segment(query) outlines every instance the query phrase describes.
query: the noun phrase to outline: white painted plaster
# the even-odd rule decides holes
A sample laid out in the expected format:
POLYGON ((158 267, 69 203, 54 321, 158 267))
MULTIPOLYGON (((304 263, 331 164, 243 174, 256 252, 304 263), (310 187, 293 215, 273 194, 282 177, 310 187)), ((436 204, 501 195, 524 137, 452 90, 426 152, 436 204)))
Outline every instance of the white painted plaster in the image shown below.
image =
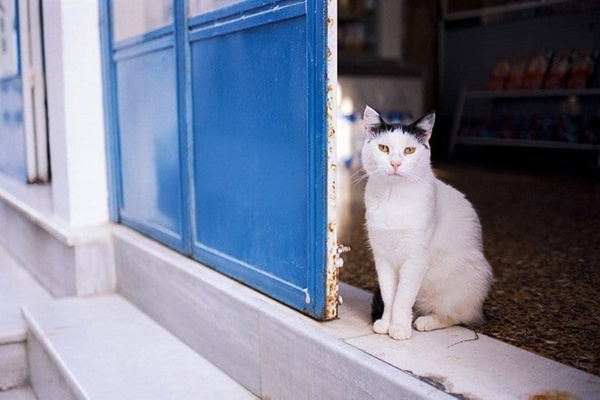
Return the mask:
POLYGON ((64 0, 42 0, 44 21, 49 131, 54 208, 55 214, 69 225, 76 227, 108 222, 108 201, 102 85, 99 27, 99 8, 97 0, 80 1, 64 0))

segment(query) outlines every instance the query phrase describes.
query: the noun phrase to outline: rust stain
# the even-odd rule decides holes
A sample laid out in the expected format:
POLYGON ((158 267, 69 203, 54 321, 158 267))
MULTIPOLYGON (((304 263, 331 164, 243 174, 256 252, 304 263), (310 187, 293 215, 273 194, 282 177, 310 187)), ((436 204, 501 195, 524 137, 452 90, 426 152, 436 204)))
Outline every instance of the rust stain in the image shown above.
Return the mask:
POLYGON ((336 126, 337 118, 336 109, 337 61, 337 0, 328 0, 327 7, 327 49, 326 53, 327 59, 326 115, 327 121, 327 240, 326 273, 326 289, 325 320, 337 318, 338 305, 340 304, 338 279, 338 267, 343 264, 340 254, 337 239, 338 224, 336 203, 337 199, 336 176, 336 126))
POLYGON ((328 230, 330 233, 334 233, 335 231, 335 226, 334 221, 330 221, 328 224, 328 230))
POLYGON ((548 390, 541 393, 532 395, 527 398, 529 400, 579 400, 579 397, 567 392, 558 390, 548 390))

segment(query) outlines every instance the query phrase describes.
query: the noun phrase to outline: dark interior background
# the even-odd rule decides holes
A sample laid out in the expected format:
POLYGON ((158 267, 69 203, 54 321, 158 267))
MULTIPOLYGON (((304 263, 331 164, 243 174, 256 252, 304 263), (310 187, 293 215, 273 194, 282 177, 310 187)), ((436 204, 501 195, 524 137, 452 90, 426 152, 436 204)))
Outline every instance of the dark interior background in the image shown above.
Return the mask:
MULTIPOLYGON (((597 52, 600 47, 600 1, 548 1, 544 2, 485 0, 444 1, 339 0, 339 74, 341 79, 383 77, 393 79, 416 78, 422 81, 422 93, 407 92, 404 96, 420 96, 423 110, 435 109, 437 114, 433 140, 433 166, 438 176, 464 193, 478 211, 482 223, 486 255, 494 269, 495 279, 485 310, 487 321, 478 331, 506 342, 594 374, 600 375, 600 302, 598 290, 600 286, 600 146, 600 57, 596 59, 594 75, 588 80, 587 87, 576 91, 561 86, 550 92, 528 90, 502 97, 489 96, 487 88, 495 63, 500 59, 516 60, 523 57, 528 63, 534 53, 568 51, 574 63, 578 51, 597 52), (461 92, 466 89, 486 92, 465 102, 461 118, 456 121, 461 92), (452 144, 453 127, 461 136, 470 122, 474 142, 452 144), (493 138, 492 144, 481 139, 493 138)), ((364 227, 364 207, 362 201, 364 187, 359 160, 340 159, 348 168, 340 168, 340 242, 352 248, 340 273, 341 280, 371 291, 378 285, 364 227)), ((355 110, 354 124, 360 124, 360 110, 355 110)))

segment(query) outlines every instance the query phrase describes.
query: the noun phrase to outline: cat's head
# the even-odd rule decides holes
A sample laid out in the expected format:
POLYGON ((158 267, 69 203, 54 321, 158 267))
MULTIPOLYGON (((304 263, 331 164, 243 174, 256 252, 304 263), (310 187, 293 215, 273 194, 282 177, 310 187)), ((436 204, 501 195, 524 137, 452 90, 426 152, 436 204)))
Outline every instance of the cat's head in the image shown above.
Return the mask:
POLYGON ((429 141, 431 137, 435 119, 435 113, 431 112, 423 116, 410 125, 386 123, 375 110, 367 106, 364 112, 365 141, 362 151, 362 160, 364 169, 369 176, 377 175, 397 179, 417 180, 431 170, 430 163, 430 146, 429 141))

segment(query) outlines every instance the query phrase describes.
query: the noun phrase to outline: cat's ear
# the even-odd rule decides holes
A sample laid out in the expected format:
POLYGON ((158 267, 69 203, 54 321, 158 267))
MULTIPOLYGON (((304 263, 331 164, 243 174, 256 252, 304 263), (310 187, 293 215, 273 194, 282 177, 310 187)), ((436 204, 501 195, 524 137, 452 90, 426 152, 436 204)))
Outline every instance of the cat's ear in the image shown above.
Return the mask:
POLYGON ((378 113, 372 108, 367 105, 365 109, 363 114, 364 126, 365 135, 368 137, 372 137, 374 132, 381 128, 384 124, 384 122, 378 113))
POLYGON ((417 135, 427 143, 431 136, 435 121, 435 112, 433 111, 426 114, 413 123, 414 130, 417 135))

